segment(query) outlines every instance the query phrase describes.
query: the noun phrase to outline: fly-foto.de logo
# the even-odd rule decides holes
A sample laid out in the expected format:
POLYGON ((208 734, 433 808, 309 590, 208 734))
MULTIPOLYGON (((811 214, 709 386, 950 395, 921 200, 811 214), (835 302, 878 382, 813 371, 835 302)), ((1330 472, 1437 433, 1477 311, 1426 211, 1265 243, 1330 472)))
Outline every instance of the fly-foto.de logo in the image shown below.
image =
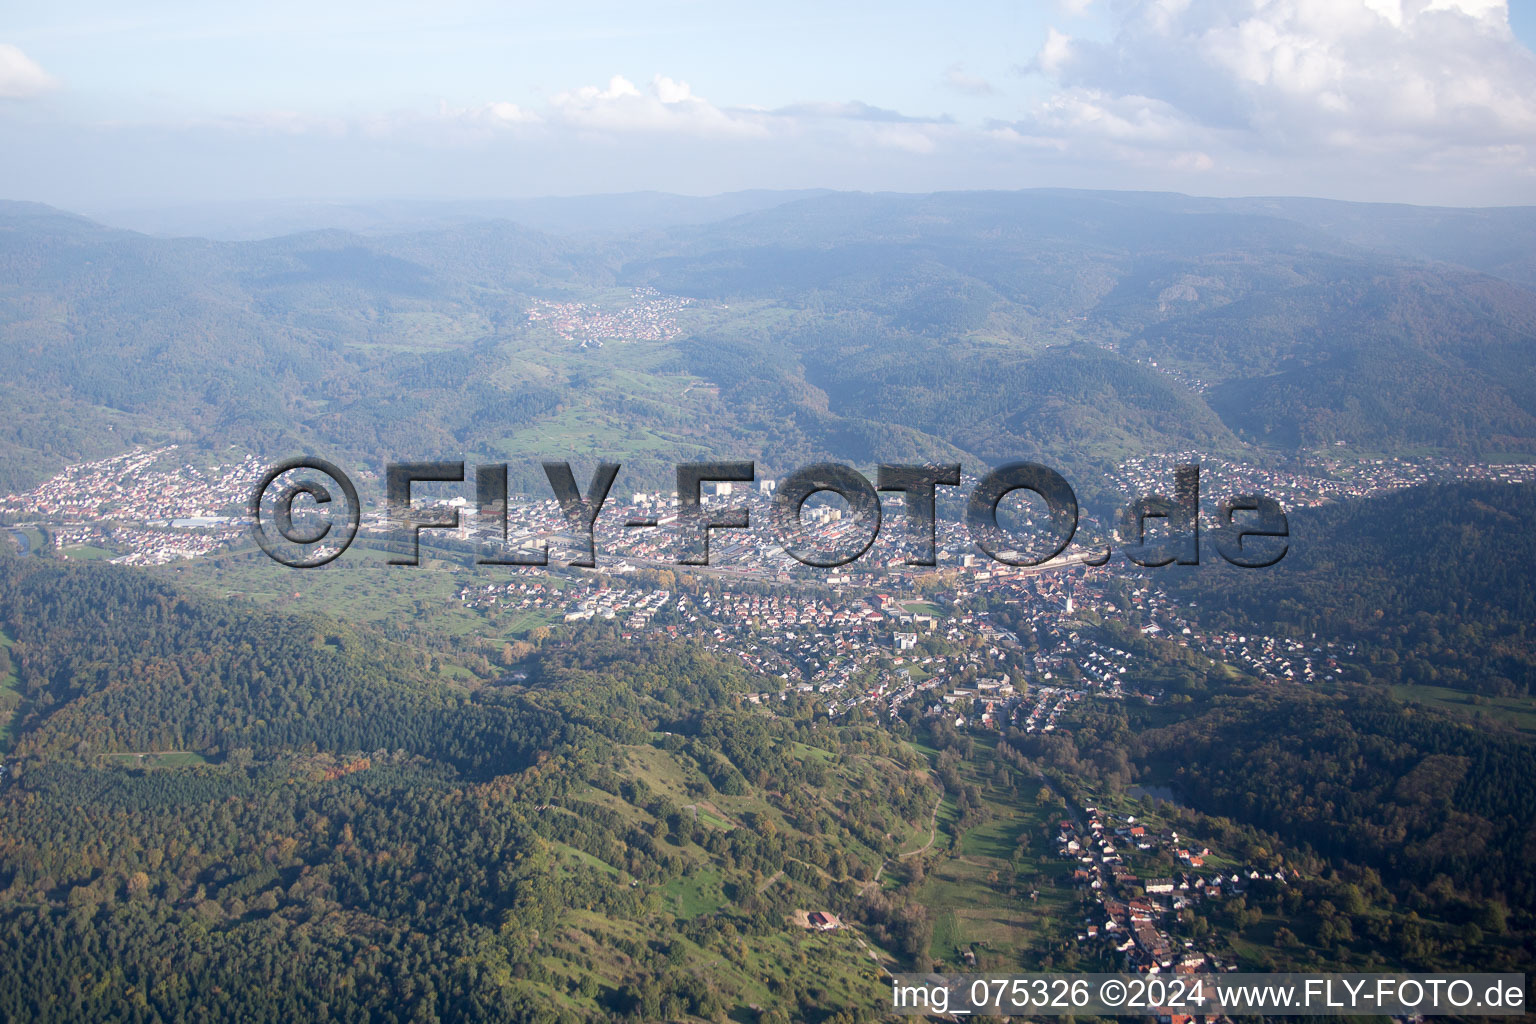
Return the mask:
MULTIPOLYGON (((938 489, 962 484, 959 464, 880 464, 874 482, 856 469, 837 463, 818 463, 799 468, 775 484, 767 516, 776 543, 801 565, 837 568, 862 558, 882 531, 881 492, 900 493, 905 508, 903 546, 906 566, 935 566, 938 489), (807 501, 821 492, 837 495, 846 503, 845 542, 835 554, 820 550, 804 517, 807 501)), ((358 536, 362 511, 356 486, 343 470, 322 458, 297 457, 274 464, 258 482, 247 505, 255 540, 273 560, 297 568, 321 567, 339 557, 358 536)), ((971 542, 987 557, 1010 566, 1035 567, 1061 555, 1077 533, 1081 511, 1075 491, 1060 473, 1036 462, 1011 462, 986 472, 971 491, 963 517, 971 542), (1027 492, 1043 502, 1046 516, 1030 543, 1023 545, 1000 523, 999 506, 1015 492, 1027 492)), ((708 566, 711 532, 755 528, 746 505, 705 504, 705 487, 727 496, 731 485, 755 482, 757 469, 752 461, 708 461, 676 465, 676 504, 669 515, 630 516, 621 524, 625 529, 668 528, 681 547, 676 565, 708 566)), ((1117 538, 1127 559, 1138 566, 1193 565, 1200 563, 1200 467, 1191 463, 1176 468, 1174 495, 1145 495, 1119 511, 1117 538), (1148 534, 1151 521, 1162 525, 1155 538, 1148 534)), ((401 552, 389 560, 391 565, 419 565, 421 531, 462 529, 461 508, 413 501, 413 484, 465 484, 465 462, 432 461, 388 463, 385 475, 387 523, 401 552)), ((1214 545, 1222 560, 1245 569, 1276 564, 1288 551, 1289 526, 1279 503, 1263 495, 1250 494, 1225 499, 1215 511, 1214 545)), ((577 553, 568 566, 596 566, 596 524, 622 466, 600 462, 583 494, 569 462, 543 462, 542 467, 577 553)), ((480 565, 549 566, 548 542, 532 548, 508 546, 508 465, 478 464, 469 475, 479 535, 492 539, 492 550, 476 558, 480 565)), ((1104 565, 1113 555, 1111 544, 1077 560, 1084 565, 1104 565)))

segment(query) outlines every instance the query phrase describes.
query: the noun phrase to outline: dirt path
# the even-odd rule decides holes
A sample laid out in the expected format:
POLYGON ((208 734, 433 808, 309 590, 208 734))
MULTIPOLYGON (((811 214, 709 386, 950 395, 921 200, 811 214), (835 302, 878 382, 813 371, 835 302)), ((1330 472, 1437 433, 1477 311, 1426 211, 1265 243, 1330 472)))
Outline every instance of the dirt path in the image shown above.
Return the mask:
MULTIPOLYGON (((930 816, 930 836, 923 846, 907 852, 898 854, 896 859, 901 860, 920 854, 928 850, 936 840, 937 830, 936 816, 941 806, 944 794, 941 789, 930 816)), ((891 862, 888 857, 879 867, 868 887, 878 885, 885 869, 891 862)))
POLYGON ((924 852, 930 848, 936 839, 937 826, 936 821, 937 812, 942 804, 943 794, 941 791, 930 816, 930 836, 923 846, 905 853, 898 854, 898 859, 905 859, 924 852))

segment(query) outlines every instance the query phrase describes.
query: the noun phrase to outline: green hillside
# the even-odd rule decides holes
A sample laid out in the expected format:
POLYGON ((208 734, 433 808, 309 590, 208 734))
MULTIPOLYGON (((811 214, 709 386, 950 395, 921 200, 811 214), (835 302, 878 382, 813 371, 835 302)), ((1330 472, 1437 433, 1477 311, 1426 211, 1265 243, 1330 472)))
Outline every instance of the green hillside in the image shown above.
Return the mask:
MULTIPOLYGON (((778 471, 810 458, 957 458, 993 462, 1021 454, 1096 467, 1132 451, 1198 448, 1264 462, 1325 446, 1371 451, 1430 450, 1469 456, 1536 451, 1531 350, 1536 334, 1536 302, 1520 278, 1424 261, 1456 257, 1456 245, 1411 253, 1395 208, 1349 207, 1346 221, 1319 220, 1316 210, 1119 193, 1025 192, 927 195, 814 194, 706 223, 681 223, 630 234, 548 236, 501 219, 363 236, 328 230, 246 243, 149 238, 25 203, 0 206, 0 373, 14 413, 0 430, 0 488, 27 486, 65 463, 166 439, 279 453, 305 449, 376 462, 385 451, 413 457, 599 455, 625 460, 655 483, 678 458, 751 455, 778 471)), ((1523 238, 1524 219, 1481 227, 1523 238)))

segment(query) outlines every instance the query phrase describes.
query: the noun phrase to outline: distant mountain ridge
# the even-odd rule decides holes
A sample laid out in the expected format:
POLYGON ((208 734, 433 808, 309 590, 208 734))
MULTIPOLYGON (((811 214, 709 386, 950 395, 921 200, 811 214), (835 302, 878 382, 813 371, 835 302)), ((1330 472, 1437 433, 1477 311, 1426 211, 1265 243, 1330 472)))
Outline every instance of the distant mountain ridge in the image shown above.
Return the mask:
MULTIPOLYGON (((716 223, 810 199, 865 194, 823 189, 779 190, 758 189, 702 197, 656 192, 495 200, 404 200, 357 202, 311 200, 255 201, 105 209, 89 212, 100 223, 163 237, 204 237, 229 241, 247 241, 326 229, 373 235, 430 230, 479 221, 505 219, 553 234, 614 234, 716 223)), ((1365 203, 1302 197, 1207 198, 1175 193, 1032 189, 1015 192, 936 193, 949 195, 1123 198, 1136 207, 1180 215, 1221 213, 1294 222, 1363 249, 1424 261, 1454 263, 1529 287, 1536 284, 1536 207, 1457 208, 1365 203)), ((911 200, 918 194, 878 194, 911 200)))
POLYGON ((231 241, 249 241, 330 228, 371 235, 438 229, 489 220, 510 220, 538 230, 559 234, 593 234, 649 230, 724 219, 814 195, 828 194, 828 190, 751 190, 701 197, 656 192, 498 200, 405 200, 362 202, 320 201, 253 201, 103 210, 96 213, 101 222, 162 237, 202 236, 231 241))
POLYGON ((0 428, 0 488, 12 489, 73 460, 167 439, 241 445, 260 451, 320 450, 372 460, 409 455, 616 458, 658 478, 679 458, 750 456, 778 468, 812 459, 953 458, 984 463, 1025 456, 1091 467, 1150 451, 1200 449, 1263 462, 1326 448, 1373 452, 1434 450, 1472 458, 1536 454, 1536 245, 1536 210, 1429 210, 1285 199, 1217 200, 1165 194, 1044 190, 929 194, 745 193, 702 199, 651 194, 504 204, 500 211, 571 225, 625 225, 605 232, 546 232, 466 206, 435 210, 403 206, 412 229, 372 235, 332 228, 248 242, 146 237, 35 204, 0 203, 0 400, 11 414, 0 428), (536 303, 553 302, 594 324, 651 290, 693 302, 667 313, 666 337, 630 345, 609 326, 561 333, 528 318, 536 303))

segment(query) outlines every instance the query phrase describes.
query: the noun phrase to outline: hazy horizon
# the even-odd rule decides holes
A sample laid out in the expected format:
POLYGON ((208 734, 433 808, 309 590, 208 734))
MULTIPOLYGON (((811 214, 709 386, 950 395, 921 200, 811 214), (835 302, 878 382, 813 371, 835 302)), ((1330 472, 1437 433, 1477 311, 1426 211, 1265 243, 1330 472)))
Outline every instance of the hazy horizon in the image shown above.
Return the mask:
POLYGON ((275 6, 256 16, 170 3, 123 13, 89 1, 15 13, 0 30, 0 132, 9 156, 0 172, 0 195, 73 209, 124 210, 225 202, 477 201, 644 192, 710 196, 760 188, 917 192, 1058 187, 1174 192, 1213 197, 1298 196, 1458 207, 1536 203, 1536 27, 1526 9, 1497 0, 1376 0, 1219 3, 1066 0, 1033 5, 984 4, 935 16, 912 6, 868 14, 791 5, 768 17, 753 11, 707 12, 679 3, 636 11, 615 4, 575 16, 461 3, 433 9, 275 6))
MULTIPOLYGON (((380 235, 438 229, 464 223, 503 220, 549 234, 615 234, 657 228, 708 224, 810 198, 829 195, 911 197, 974 193, 1050 193, 1137 197, 1164 196, 1198 202, 1333 204, 1364 207, 1395 207, 1417 211, 1457 211, 1536 210, 1536 204, 1463 205, 1366 202, 1300 195, 1219 196, 1150 189, 1076 189, 1044 186, 1014 190, 958 189, 915 192, 844 189, 750 189, 708 194, 690 194, 657 190, 516 197, 382 197, 371 199, 338 199, 289 197, 68 207, 43 202, 37 204, 109 227, 159 237, 197 237, 220 241, 254 241, 313 231, 333 230, 365 235, 380 235)), ((32 203, 36 200, 0 198, 0 202, 32 203)))

